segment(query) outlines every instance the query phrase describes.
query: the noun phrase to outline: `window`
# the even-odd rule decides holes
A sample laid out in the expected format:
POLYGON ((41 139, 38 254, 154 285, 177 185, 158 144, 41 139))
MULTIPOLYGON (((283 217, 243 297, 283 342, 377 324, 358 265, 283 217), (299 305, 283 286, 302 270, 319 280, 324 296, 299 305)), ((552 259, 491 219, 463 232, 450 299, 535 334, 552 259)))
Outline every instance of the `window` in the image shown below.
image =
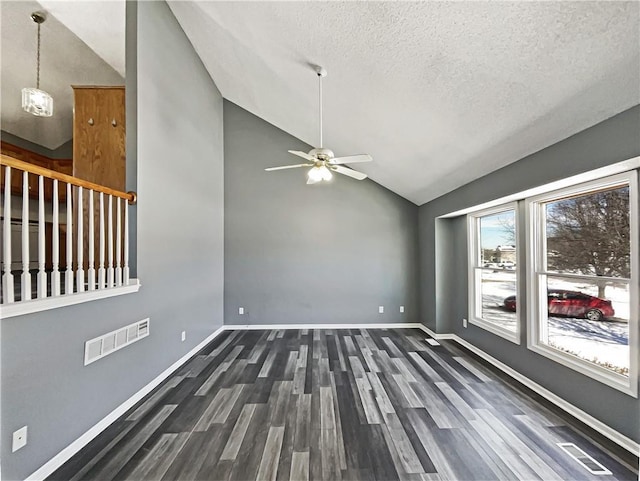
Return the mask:
POLYGON ((529 347, 539 353, 630 394, 637 396, 637 340, 639 303, 637 289, 638 252, 637 172, 629 172, 541 195, 527 200, 527 211, 529 215, 529 269, 527 278, 532 285, 527 286, 530 315, 529 347))
POLYGON ((518 283, 517 240, 517 223, 516 204, 512 203, 498 207, 468 215, 469 265, 469 314, 471 323, 516 343, 520 344, 520 328, 518 307, 516 305, 516 296, 518 283))

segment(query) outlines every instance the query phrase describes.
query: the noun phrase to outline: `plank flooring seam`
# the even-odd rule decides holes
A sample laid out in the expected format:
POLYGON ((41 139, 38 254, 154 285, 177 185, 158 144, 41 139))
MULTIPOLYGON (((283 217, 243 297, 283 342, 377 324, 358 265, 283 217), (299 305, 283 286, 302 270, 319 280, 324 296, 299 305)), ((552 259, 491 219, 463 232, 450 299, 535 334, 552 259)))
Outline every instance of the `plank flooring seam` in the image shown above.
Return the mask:
POLYGON ((594 476, 556 445, 560 442, 573 442, 613 473, 605 478, 614 481, 638 480, 638 471, 592 441, 548 408, 510 384, 467 353, 443 343, 431 346, 421 330, 400 328, 350 329, 287 329, 234 331, 211 342, 163 383, 51 475, 49 480, 98 481, 144 480, 306 481, 371 480, 428 481, 564 479, 594 481, 594 476))

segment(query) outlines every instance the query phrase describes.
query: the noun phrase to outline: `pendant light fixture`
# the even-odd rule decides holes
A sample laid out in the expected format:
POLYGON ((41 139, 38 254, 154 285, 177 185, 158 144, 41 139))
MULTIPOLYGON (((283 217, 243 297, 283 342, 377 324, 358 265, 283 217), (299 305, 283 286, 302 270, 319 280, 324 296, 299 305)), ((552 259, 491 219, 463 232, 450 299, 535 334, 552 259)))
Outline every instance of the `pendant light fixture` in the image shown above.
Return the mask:
POLYGON ((44 12, 33 12, 31 15, 32 20, 37 24, 37 57, 36 88, 22 88, 22 109, 36 116, 49 117, 53 115, 53 99, 48 93, 40 89, 40 41, 41 35, 40 33, 41 25, 46 19, 44 12))

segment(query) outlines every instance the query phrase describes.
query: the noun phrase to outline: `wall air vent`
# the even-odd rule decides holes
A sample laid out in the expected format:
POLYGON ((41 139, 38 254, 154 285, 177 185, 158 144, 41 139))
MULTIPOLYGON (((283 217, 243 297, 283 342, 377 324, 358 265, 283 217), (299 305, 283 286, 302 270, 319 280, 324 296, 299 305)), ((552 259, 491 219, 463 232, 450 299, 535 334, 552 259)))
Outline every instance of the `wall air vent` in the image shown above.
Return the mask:
POLYGON ((573 443, 557 443, 557 445, 573 458, 586 469, 591 473, 595 475, 611 475, 612 473, 606 468, 576 445, 573 443))
POLYGON ((87 341, 85 343, 85 354, 84 365, 87 365, 132 343, 142 339, 148 336, 150 331, 150 320, 147 318, 142 320, 87 341))

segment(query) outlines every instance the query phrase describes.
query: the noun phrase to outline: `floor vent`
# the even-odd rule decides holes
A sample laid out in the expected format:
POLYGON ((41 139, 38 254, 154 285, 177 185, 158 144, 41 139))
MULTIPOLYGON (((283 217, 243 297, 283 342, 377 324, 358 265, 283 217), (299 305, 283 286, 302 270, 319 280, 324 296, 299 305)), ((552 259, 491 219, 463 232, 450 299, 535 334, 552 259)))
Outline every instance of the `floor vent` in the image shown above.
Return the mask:
POLYGON ((440 343, 434 339, 430 338, 428 338, 427 337, 426 342, 433 346, 440 346, 440 343))
POLYGON ((557 443, 557 445, 573 458, 592 474, 597 475, 611 475, 612 473, 606 468, 592 457, 586 453, 580 448, 573 443, 557 443))
POLYGON ((87 365, 149 335, 150 325, 150 320, 147 318, 85 342, 85 358, 84 365, 87 365))

